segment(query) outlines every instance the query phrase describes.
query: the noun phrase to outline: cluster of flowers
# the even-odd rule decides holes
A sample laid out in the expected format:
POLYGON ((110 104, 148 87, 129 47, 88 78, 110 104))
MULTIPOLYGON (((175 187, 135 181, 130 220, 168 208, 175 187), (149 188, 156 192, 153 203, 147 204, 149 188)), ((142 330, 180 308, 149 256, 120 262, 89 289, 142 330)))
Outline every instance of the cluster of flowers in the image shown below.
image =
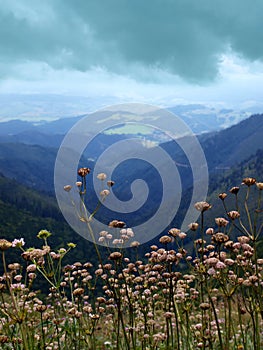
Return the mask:
MULTIPOLYGON (((252 178, 246 178, 242 182, 247 186, 243 212, 237 199, 237 207, 232 210, 227 209, 227 194, 223 193, 219 195, 226 213, 221 217, 216 217, 214 227, 205 227, 205 217, 211 208, 208 202, 197 202, 194 207, 200 212, 201 217, 199 222, 189 224, 189 232, 185 233, 178 228, 172 228, 158 240, 161 245, 153 245, 143 258, 132 261, 124 252, 121 241, 116 242, 116 248, 109 252, 108 258, 103 262, 100 256, 98 264, 76 262, 62 268, 63 258, 75 244, 69 243, 67 249, 61 248, 54 252, 47 242, 51 232, 42 229, 37 236, 44 242, 40 248, 24 249, 24 239, 10 241, 0 238, 0 244, 4 265, 4 272, 0 279, 0 292, 2 300, 0 319, 0 342, 3 349, 23 349, 44 348, 48 350, 55 349, 178 349, 261 349, 263 345, 262 327, 263 303, 263 257, 258 255, 259 244, 262 239, 261 200, 263 185, 252 178), (16 263, 7 264, 5 260, 5 251, 14 247, 21 249, 26 266, 16 263), (49 286, 49 293, 45 296, 34 290, 34 282, 39 275, 45 278, 49 286), (247 205, 253 184, 258 195, 256 206, 251 214, 247 205), (190 251, 188 238, 194 231, 198 236, 194 243, 194 250, 190 251), (242 221, 243 213, 247 221, 242 221)), ((121 221, 114 220, 108 225, 119 230, 120 240, 133 238, 134 232, 121 221)), ((113 239, 107 231, 101 231, 98 239, 113 239)), ((229 191, 238 198, 239 188, 235 187, 229 191)))

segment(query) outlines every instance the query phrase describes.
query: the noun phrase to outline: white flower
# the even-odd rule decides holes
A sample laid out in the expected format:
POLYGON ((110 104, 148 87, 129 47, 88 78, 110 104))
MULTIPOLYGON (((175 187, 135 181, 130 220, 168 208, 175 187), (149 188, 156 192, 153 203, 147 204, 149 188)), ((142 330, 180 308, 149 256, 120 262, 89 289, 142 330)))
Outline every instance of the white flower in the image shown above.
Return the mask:
POLYGON ((65 185, 64 188, 65 191, 68 192, 71 190, 72 186, 70 185, 65 185))
POLYGON ((110 193, 110 191, 106 189, 105 189, 101 191, 100 194, 102 197, 105 197, 109 195, 110 193))
POLYGON ((17 248, 24 246, 25 244, 25 242, 23 238, 19 238, 21 239, 14 239, 12 243, 12 247, 19 247, 17 248))
POLYGON ((106 179, 107 177, 108 176, 104 173, 99 173, 97 176, 98 179, 102 181, 106 179))

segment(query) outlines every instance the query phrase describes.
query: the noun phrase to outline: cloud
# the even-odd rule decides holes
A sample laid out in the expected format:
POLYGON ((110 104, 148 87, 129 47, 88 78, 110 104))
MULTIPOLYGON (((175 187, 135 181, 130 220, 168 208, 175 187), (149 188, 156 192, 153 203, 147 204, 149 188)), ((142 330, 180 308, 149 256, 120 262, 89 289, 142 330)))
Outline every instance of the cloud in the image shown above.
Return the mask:
POLYGON ((0 71, 2 79, 8 76, 15 77, 24 74, 17 68, 24 64, 39 62, 42 65, 47 65, 56 70, 67 70, 84 72, 100 68, 106 71, 140 80, 149 80, 156 81, 162 72, 192 83, 203 84, 214 80, 218 74, 223 55, 230 51, 249 61, 263 61, 263 32, 261 28, 263 8, 263 1, 257 0, 252 2, 236 0, 153 0, 149 1, 133 0, 75 0, 48 0, 44 1, 28 0, 21 1, 9 0, 0 4, 0 41, 1 45, 0 58, 0 71))

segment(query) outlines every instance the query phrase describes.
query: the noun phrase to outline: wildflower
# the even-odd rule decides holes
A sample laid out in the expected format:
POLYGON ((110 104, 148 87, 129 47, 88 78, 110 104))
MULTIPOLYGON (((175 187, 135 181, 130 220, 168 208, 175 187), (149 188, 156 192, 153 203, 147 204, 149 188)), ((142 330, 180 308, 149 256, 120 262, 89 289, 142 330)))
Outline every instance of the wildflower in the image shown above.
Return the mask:
POLYGON ((11 246, 12 248, 12 243, 8 241, 5 239, 0 239, 0 250, 3 251, 4 251, 10 248, 11 246))
POLYGON ((98 303, 102 304, 100 303, 105 303, 106 301, 107 300, 103 297, 97 297, 97 298, 98 303))
POLYGON ((215 267, 218 269, 222 269, 226 267, 225 263, 224 263, 220 261, 218 261, 215 267))
POLYGON ((217 233, 214 235, 213 234, 212 241, 215 242, 220 243, 224 243, 228 241, 229 240, 229 236, 223 233, 219 232, 217 233))
POLYGON ((123 228, 126 224, 122 221, 116 220, 111 221, 108 225, 110 227, 119 228, 123 228))
POLYGON ((12 263, 14 264, 9 264, 8 267, 10 270, 16 270, 20 269, 21 265, 18 263, 12 263))
POLYGON ((134 242, 131 242, 130 246, 133 247, 137 247, 141 244, 137 241, 132 241, 134 242))
POLYGON ((112 243, 114 245, 123 244, 124 243, 123 239, 114 239, 112 243))
POLYGON ((12 242, 12 247, 16 247, 19 248, 25 245, 25 242, 23 238, 19 238, 21 239, 14 239, 12 242))
POLYGON ((134 237, 134 233, 132 229, 133 228, 127 228, 126 232, 129 237, 134 237))
POLYGON ((242 184, 244 184, 248 186, 248 187, 255 184, 256 183, 256 179, 251 177, 247 177, 243 179, 242 184))
POLYGON ((209 303, 204 302, 200 304, 200 308, 203 310, 208 310, 210 307, 209 303))
POLYGON ((45 230, 41 230, 41 232, 40 230, 37 236, 39 239, 45 239, 51 236, 51 233, 49 231, 45 230))
POLYGON ((61 254, 62 255, 66 253, 66 249, 64 248, 59 248, 58 250, 58 254, 61 254))
POLYGON ((197 330, 201 330, 202 329, 202 325, 203 324, 199 323, 195 325, 195 329, 197 330))
POLYGON ((36 265, 35 264, 31 264, 27 266, 26 271, 29 272, 35 272, 36 270, 36 265))
POLYGON ((101 197, 105 197, 109 195, 110 193, 110 191, 106 189, 105 189, 101 191, 100 194, 101 197))
POLYGON ((75 296, 79 296, 83 294, 84 294, 84 289, 82 288, 75 288, 77 289, 73 290, 73 295, 75 296))
POLYGON ((237 238, 238 240, 241 244, 248 243, 249 243, 250 239, 249 237, 245 236, 240 236, 237 238))
POLYGON ((212 267, 208 269, 207 273, 211 276, 215 275, 216 273, 215 269, 212 267))
POLYGON ((109 259, 112 260, 118 260, 122 258, 122 254, 119 252, 114 252, 110 254, 109 259))
POLYGON ((98 234, 102 237, 106 237, 108 233, 109 232, 102 230, 104 231, 102 231, 98 234))
POLYGON ((224 227, 228 225, 227 224, 230 222, 224 218, 218 217, 220 218, 215 218, 215 220, 216 224, 220 227, 224 227))
POLYGON ((159 242, 163 244, 167 244, 171 242, 172 240, 172 238, 166 235, 162 236, 159 240, 159 242))
POLYGON ((240 217, 240 215, 238 211, 233 211, 235 210, 231 211, 227 213, 228 217, 232 220, 234 220, 240 217))
POLYGON ((101 180, 102 181, 106 179, 107 175, 104 173, 100 173, 97 175, 97 179, 101 180))
POLYGON ((82 182, 80 181, 78 181, 75 183, 77 187, 81 187, 82 186, 82 182))
POLYGON ((239 191, 240 188, 236 186, 234 187, 233 187, 228 191, 231 193, 236 195, 239 191))
POLYGON ((72 186, 70 185, 65 185, 64 188, 65 191, 68 192, 72 189, 72 186))
POLYGON ((219 261, 218 258, 212 257, 210 259, 209 257, 206 261, 206 264, 210 266, 215 266, 218 262, 219 261))
POLYGON ((77 245, 71 242, 70 242, 66 244, 68 245, 67 246, 70 248, 75 248, 76 246, 77 245))
POLYGON ((168 234, 169 234, 174 237, 178 237, 176 236, 180 233, 180 229, 175 228, 171 228, 168 232, 168 234))
POLYGON ((228 258, 226 259, 224 260, 226 261, 224 261, 226 265, 231 266, 236 262, 232 259, 228 258))
POLYGON ((20 291, 25 288, 25 285, 20 283, 19 281, 19 283, 11 284, 10 286, 11 290, 18 291, 20 291))
POLYGON ((227 196, 227 194, 225 193, 220 193, 218 197, 223 201, 227 196))
POLYGON ((214 233, 214 229, 213 228, 209 228, 206 230, 206 234, 209 235, 213 235, 214 233))
POLYGON ((40 304, 42 305, 37 305, 36 307, 36 311, 40 312, 41 313, 45 311, 46 311, 47 307, 48 306, 44 305, 40 304))
POLYGON ((199 224, 195 222, 196 223, 190 223, 188 226, 190 230, 195 231, 198 229, 199 224))
POLYGON ((195 203, 195 205, 194 205, 196 209, 197 210, 201 212, 203 212, 209 210, 212 206, 208 203, 204 201, 199 202, 195 203))
POLYGON ((256 185, 259 190, 263 190, 263 182, 256 182, 256 185))
POLYGON ((182 240, 186 238, 187 234, 183 232, 180 232, 178 235, 181 240, 182 238, 182 240))
POLYGON ((2 344, 10 342, 10 338, 9 340, 8 336, 4 335, 0 335, 0 343, 2 344))
POLYGON ((108 181, 107 182, 108 187, 112 187, 115 183, 116 182, 110 180, 108 181))
POLYGON ((90 312, 89 316, 90 318, 95 320, 100 318, 101 317, 97 314, 91 314, 90 312))
POLYGON ((85 177, 90 173, 90 169, 86 167, 83 167, 78 170, 78 175, 84 178, 85 177))

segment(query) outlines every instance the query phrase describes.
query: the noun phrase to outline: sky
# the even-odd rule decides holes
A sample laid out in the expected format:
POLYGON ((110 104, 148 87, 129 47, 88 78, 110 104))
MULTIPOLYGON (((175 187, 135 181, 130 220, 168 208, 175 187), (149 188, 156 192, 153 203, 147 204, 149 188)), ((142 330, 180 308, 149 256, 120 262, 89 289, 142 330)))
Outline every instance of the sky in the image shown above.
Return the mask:
POLYGON ((0 0, 0 94, 53 94, 69 96, 81 96, 101 99, 111 96, 123 102, 146 102, 169 106, 178 104, 201 103, 243 108, 263 105, 263 35, 262 24, 263 0, 167 0, 10 0, 0 0))

